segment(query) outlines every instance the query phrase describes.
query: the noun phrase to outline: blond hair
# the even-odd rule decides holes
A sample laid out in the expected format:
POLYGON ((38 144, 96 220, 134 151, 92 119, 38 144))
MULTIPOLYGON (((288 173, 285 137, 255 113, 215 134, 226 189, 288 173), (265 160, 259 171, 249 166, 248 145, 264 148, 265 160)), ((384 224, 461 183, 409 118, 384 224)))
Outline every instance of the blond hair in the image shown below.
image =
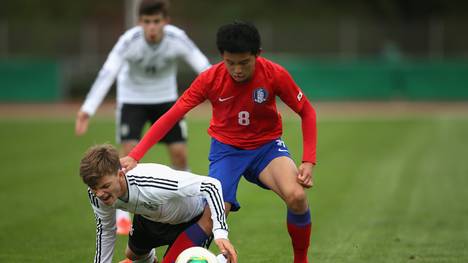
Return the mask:
POLYGON ((85 154, 80 163, 80 169, 79 173, 84 183, 91 187, 95 187, 99 179, 105 176, 110 175, 116 175, 120 167, 119 155, 117 149, 113 146, 109 144, 103 144, 90 147, 85 154))

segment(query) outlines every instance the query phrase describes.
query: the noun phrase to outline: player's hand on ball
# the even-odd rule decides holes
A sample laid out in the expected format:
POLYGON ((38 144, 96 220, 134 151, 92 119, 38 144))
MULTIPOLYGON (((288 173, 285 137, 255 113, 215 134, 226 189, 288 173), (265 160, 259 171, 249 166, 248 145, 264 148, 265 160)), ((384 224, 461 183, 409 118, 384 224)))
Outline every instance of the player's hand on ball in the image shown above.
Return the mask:
POLYGON ((221 238, 219 239, 215 239, 215 243, 216 243, 220 251, 223 255, 227 256, 228 260, 229 263, 237 263, 237 253, 233 246, 228 239, 225 239, 221 238))
POLYGON ((120 158, 120 162, 122 171, 125 173, 132 169, 136 167, 137 163, 137 161, 136 160, 129 156, 125 156, 125 157, 120 158))
POLYGON ((299 167, 299 173, 297 179, 299 184, 306 188, 310 188, 314 185, 313 174, 313 164, 309 162, 303 162, 299 167))

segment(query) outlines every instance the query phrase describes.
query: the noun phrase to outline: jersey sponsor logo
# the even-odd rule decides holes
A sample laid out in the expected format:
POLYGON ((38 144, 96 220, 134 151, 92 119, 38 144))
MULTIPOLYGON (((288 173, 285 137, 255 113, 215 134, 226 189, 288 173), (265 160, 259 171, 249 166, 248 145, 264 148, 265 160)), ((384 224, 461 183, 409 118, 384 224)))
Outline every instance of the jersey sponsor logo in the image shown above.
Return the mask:
POLYGON ((278 151, 283 152, 288 152, 288 150, 286 149, 278 149, 278 151))
POLYGON ((219 102, 223 102, 231 99, 235 97, 234 96, 230 96, 230 97, 221 98, 221 97, 218 98, 219 102))
POLYGON ((255 89, 253 93, 253 98, 256 103, 260 104, 264 102, 268 99, 268 94, 267 90, 262 87, 255 89))
POLYGON ((303 93, 300 91, 297 96, 297 100, 300 101, 301 101, 302 97, 303 97, 303 93))

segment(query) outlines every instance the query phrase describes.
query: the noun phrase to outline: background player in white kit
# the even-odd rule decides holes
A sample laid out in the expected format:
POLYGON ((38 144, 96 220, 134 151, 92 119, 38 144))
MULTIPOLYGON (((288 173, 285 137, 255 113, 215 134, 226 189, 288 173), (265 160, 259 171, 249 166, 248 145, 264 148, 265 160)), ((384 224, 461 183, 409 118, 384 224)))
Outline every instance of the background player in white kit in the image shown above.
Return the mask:
MULTIPOLYGON (((181 29, 169 24, 168 9, 168 3, 163 0, 143 0, 139 7, 139 25, 129 30, 122 35, 110 53, 76 117, 75 134, 80 135, 86 133, 90 117, 94 114, 108 92, 117 77, 117 91, 116 132, 117 142, 121 144, 121 155, 126 156, 137 143, 141 137, 142 130, 147 122, 154 122, 171 107, 178 97, 176 78, 178 61, 183 60, 195 70, 198 74, 210 66, 209 61, 181 29)), ((183 120, 166 135, 162 142, 167 144, 168 150, 173 168, 187 171, 186 125, 183 120)), ((126 235, 131 228, 130 216, 126 213, 119 212, 118 217, 118 233, 126 235)))
POLYGON ((224 207, 221 184, 218 180, 205 176, 198 176, 189 172, 175 170, 163 165, 148 163, 139 165, 125 174, 120 169, 119 155, 116 149, 110 145, 100 145, 89 148, 80 163, 80 175, 84 183, 88 185, 88 195, 96 217, 97 228, 95 262, 111 262, 116 238, 115 226, 116 222, 115 217, 116 209, 121 209, 134 213, 134 223, 126 251, 126 256, 134 262, 156 262, 154 248, 165 245, 170 245, 162 262, 174 262, 176 258, 185 248, 204 245, 211 231, 221 252, 229 257, 233 262, 237 262, 237 256, 235 250, 228 239, 228 229, 224 207), (208 205, 209 209, 204 208, 208 205))

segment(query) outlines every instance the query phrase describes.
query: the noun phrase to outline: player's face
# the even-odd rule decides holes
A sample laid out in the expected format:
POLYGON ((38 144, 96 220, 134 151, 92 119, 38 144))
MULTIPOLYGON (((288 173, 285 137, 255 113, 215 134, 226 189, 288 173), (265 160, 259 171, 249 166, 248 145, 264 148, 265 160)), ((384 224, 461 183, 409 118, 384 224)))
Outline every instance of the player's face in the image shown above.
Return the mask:
POLYGON ((237 53, 232 53, 225 51, 222 55, 224 63, 229 73, 233 79, 237 82, 245 82, 250 80, 253 75, 255 68, 255 64, 257 55, 252 54, 251 52, 237 53))
POLYGON ((91 189, 96 196, 103 202, 107 205, 113 205, 117 199, 125 194, 125 189, 123 184, 124 182, 126 186, 125 179, 123 173, 119 171, 118 175, 111 175, 103 176, 98 182, 95 187, 91 189))
POLYGON ((164 26, 168 23, 168 18, 162 14, 160 12, 159 14, 147 15, 141 15, 139 19, 139 23, 143 28, 145 36, 146 41, 150 43, 156 43, 160 41, 162 39, 163 35, 163 30, 164 26))

